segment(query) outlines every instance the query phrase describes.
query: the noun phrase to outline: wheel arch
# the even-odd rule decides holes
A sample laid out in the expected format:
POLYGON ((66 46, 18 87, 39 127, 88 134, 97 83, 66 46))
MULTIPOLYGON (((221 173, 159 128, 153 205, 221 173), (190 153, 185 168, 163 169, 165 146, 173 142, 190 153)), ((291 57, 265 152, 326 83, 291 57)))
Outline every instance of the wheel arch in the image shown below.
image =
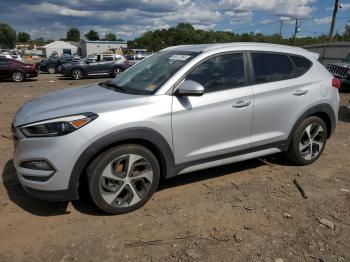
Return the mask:
POLYGON ((127 144, 136 144, 141 145, 150 150, 156 157, 159 163, 161 171, 161 177, 166 178, 174 176, 174 156, 171 147, 162 135, 153 129, 147 128, 129 128, 124 130, 115 132, 101 138, 94 142, 83 151, 76 162, 71 173, 69 184, 69 190, 74 199, 78 199, 78 190, 79 186, 85 177, 84 174, 86 169, 93 159, 109 148, 120 145, 127 144))
POLYGON ((87 76, 87 74, 85 70, 83 69, 85 68, 79 67, 74 67, 70 69, 70 75, 71 73, 71 76, 73 71, 78 69, 82 71, 83 75, 83 76, 87 76))
POLYGON ((329 139, 332 135, 334 131, 336 124, 336 116, 334 111, 331 105, 323 103, 312 107, 305 111, 298 119, 294 125, 289 135, 287 142, 287 149, 288 149, 293 137, 294 132, 303 120, 311 116, 316 116, 320 118, 325 122, 327 129, 327 138, 329 139))

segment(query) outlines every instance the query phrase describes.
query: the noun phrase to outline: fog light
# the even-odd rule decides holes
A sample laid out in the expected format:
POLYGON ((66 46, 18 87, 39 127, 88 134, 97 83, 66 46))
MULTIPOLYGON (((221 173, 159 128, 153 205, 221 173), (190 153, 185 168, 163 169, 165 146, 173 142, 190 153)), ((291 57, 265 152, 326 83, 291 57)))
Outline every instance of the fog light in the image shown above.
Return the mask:
POLYGON ((55 171, 53 167, 45 160, 34 160, 30 161, 25 161, 21 163, 20 162, 20 167, 21 167, 29 169, 37 170, 48 171, 55 171))

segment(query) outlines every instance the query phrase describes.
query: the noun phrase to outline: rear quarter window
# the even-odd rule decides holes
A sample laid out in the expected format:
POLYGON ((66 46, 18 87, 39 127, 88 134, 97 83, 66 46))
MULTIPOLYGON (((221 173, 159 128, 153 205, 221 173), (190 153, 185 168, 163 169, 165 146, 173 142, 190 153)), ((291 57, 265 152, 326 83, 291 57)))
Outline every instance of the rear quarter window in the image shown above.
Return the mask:
POLYGON ((293 55, 288 56, 290 57, 295 65, 295 77, 298 77, 302 75, 308 71, 311 67, 312 66, 312 62, 306 58, 301 56, 293 55))

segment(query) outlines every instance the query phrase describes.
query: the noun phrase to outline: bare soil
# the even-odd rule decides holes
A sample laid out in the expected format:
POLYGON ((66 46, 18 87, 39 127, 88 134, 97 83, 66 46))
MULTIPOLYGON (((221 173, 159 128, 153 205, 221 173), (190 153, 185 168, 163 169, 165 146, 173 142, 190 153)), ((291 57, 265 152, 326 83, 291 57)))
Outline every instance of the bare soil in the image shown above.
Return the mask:
POLYGON ((321 158, 314 164, 304 167, 293 166, 281 155, 277 155, 206 170, 176 177, 162 182, 158 191, 144 207, 134 212, 118 216, 109 216, 96 210, 92 204, 86 199, 69 203, 47 203, 36 200, 27 195, 18 183, 12 161, 13 148, 10 129, 11 121, 15 112, 25 101, 48 92, 74 86, 104 81, 101 79, 88 79, 77 81, 62 79, 57 75, 41 74, 37 80, 29 80, 22 83, 15 83, 8 81, 0 82, 0 169, 2 174, 0 181, 0 261, 195 261, 274 261, 278 258, 288 261, 350 261, 350 111, 346 107, 350 94, 341 94, 342 100, 337 128, 334 135, 329 141, 321 158), (304 199, 293 183, 294 178, 298 180, 309 198, 304 199), (320 219, 325 219, 329 227, 320 223, 320 219))

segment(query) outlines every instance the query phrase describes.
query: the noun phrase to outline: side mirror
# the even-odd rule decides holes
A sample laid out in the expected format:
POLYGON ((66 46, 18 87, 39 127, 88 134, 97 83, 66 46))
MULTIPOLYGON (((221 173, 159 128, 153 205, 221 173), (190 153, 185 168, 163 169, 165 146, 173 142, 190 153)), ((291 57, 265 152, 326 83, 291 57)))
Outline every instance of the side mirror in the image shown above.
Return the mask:
POLYGON ((184 82, 180 84, 175 93, 178 96, 202 96, 204 93, 204 88, 200 83, 190 80, 185 80, 184 82))

